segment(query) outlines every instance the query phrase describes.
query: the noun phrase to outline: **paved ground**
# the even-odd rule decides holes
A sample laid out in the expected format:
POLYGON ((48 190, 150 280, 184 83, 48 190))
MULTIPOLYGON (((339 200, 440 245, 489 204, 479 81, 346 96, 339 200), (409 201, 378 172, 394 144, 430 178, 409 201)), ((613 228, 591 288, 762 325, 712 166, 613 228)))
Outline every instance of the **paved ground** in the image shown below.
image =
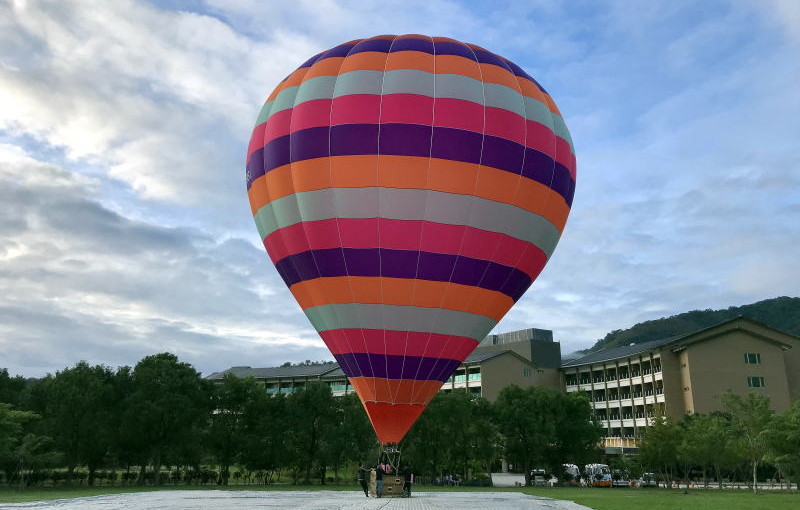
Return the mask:
POLYGON ((384 498, 380 499, 366 498, 359 492, 309 491, 278 491, 272 492, 242 491, 160 491, 158 492, 122 494, 76 499, 14 504, 0 504, 0 509, 13 509, 30 508, 40 510, 219 510, 293 509, 306 510, 441 510, 449 509, 466 510, 591 510, 572 502, 529 496, 517 493, 467 492, 448 493, 444 492, 414 494, 413 498, 384 498))

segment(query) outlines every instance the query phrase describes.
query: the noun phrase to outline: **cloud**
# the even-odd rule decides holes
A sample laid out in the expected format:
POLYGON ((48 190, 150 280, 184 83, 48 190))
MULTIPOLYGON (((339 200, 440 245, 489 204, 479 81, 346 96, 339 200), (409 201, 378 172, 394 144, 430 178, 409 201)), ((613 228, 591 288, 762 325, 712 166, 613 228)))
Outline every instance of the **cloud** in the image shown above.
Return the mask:
POLYGON ((84 359, 112 364, 133 364, 141 357, 167 348, 209 372, 240 364, 267 365, 286 361, 329 357, 262 251, 245 197, 243 164, 249 131, 262 101, 278 81, 313 54, 347 40, 383 33, 422 33, 448 36, 482 45, 523 65, 552 93, 570 127, 578 152, 578 187, 571 218, 552 260, 529 292, 496 328, 496 332, 535 326, 553 329, 566 351, 587 346, 611 330, 697 308, 726 307, 784 294, 795 295, 800 283, 795 269, 800 151, 792 134, 800 131, 798 38, 795 2, 709 2, 701 8, 689 1, 649 2, 631 9, 630 2, 426 2, 265 2, 242 0, 158 4, 125 0, 92 4, 46 0, 0 4, 0 286, 0 345, 6 366, 34 376, 84 359))
POLYGON ((79 359, 116 364, 131 364, 146 355, 167 349, 180 355, 205 371, 216 370, 219 363, 239 364, 242 356, 268 364, 289 358, 318 359, 329 357, 261 250, 241 238, 218 240, 199 230, 168 227, 132 220, 105 208, 94 198, 93 181, 37 161, 14 147, 0 146, 0 239, 0 260, 4 266, 0 282, 5 291, 0 298, 3 332, 0 338, 0 348, 4 353, 3 366, 31 375, 59 369, 79 359))

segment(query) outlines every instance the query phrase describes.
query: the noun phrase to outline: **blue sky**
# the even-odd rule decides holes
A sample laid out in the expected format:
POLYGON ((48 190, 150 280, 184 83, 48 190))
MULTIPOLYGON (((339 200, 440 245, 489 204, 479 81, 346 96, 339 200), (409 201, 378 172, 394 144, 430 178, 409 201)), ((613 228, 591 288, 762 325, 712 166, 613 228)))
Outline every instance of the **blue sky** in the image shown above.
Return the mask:
POLYGON ((694 309, 722 308, 783 295, 799 296, 800 182, 800 3, 791 0, 673 1, 316 1, 272 2, 232 0, 140 2, 0 1, 0 288, 0 366, 27 376, 40 376, 83 360, 115 366, 135 364, 142 356, 169 350, 206 373, 237 365, 267 366, 288 361, 331 358, 265 256, 250 214, 244 187, 244 160, 250 130, 262 102, 278 81, 310 56, 344 41, 386 33, 417 33, 446 36, 481 45, 516 62, 534 76, 555 98, 573 135, 578 159, 578 184, 573 209, 562 240, 541 277, 496 328, 496 333, 531 326, 552 329, 564 352, 585 348, 612 330, 694 309))

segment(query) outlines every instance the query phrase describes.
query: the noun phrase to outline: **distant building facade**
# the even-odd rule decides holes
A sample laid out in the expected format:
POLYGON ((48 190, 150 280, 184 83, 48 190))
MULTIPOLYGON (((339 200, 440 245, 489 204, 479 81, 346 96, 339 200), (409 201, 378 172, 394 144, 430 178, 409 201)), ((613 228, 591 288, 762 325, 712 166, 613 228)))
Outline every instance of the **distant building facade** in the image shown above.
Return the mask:
MULTIPOLYGON (((441 391, 463 390, 474 396, 494 401, 502 389, 512 384, 523 387, 539 386, 569 393, 582 391, 588 394, 596 418, 606 431, 604 445, 608 454, 626 453, 635 449, 645 428, 651 425, 655 417, 663 415, 676 419, 688 414, 713 412, 721 409, 720 396, 729 390, 739 394, 755 392, 769 397, 774 409, 780 412, 800 397, 800 339, 752 320, 740 317, 700 331, 654 341, 607 349, 562 361, 560 344, 554 341, 551 331, 534 328, 487 336, 442 386, 441 391)), ((221 380, 226 373, 258 379, 269 394, 292 393, 314 379, 328 384, 336 397, 354 392, 338 363, 328 363, 265 368, 235 367, 207 376, 211 380, 221 380)))
POLYGON ((606 453, 624 453, 626 448, 635 448, 644 429, 650 425, 655 417, 662 415, 678 420, 684 415, 717 411, 723 409, 720 396, 729 390, 740 395, 753 392, 769 397, 774 410, 782 411, 798 398, 800 366, 800 339, 757 322, 741 317, 692 333, 633 345, 602 350, 567 362, 561 366, 567 393, 581 391, 588 393, 597 419, 606 430, 606 453))
MULTIPOLYGON (((560 357, 560 345, 553 341, 551 331, 532 328, 509 333, 487 336, 443 385, 441 391, 465 390, 471 395, 494 401, 504 387, 514 384, 524 387, 536 385, 563 390, 559 371, 560 357)), ((304 387, 309 381, 316 380, 328 384, 334 396, 341 396, 354 391, 337 362, 287 366, 281 367, 255 368, 247 366, 235 367, 206 376, 210 380, 221 380, 228 372, 240 377, 252 377, 264 385, 265 391, 271 394, 287 394, 304 387)))

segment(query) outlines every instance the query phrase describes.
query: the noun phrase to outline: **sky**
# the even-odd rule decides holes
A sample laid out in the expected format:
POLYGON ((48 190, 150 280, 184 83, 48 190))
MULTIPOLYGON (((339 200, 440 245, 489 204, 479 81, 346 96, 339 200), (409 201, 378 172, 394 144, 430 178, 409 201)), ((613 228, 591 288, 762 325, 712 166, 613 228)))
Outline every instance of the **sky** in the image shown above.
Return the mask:
POLYGON ((239 365, 274 366, 289 361, 333 359, 268 260, 248 207, 244 166, 249 136, 262 102, 281 79, 312 55, 346 41, 381 34, 415 33, 444 36, 480 45, 517 63, 545 87, 557 102, 575 142, 578 165, 577 189, 570 218, 555 253, 536 282, 496 327, 495 333, 530 327, 552 329, 564 353, 587 348, 610 331, 691 310, 726 308, 784 295, 800 296, 800 3, 790 0, 492 1, 408 0, 366 1, 300 0, 286 2, 251 0, 157 1, 0 0, 0 369, 35 378, 84 361, 111 366, 135 365, 142 357, 168 350, 206 374, 239 365))

